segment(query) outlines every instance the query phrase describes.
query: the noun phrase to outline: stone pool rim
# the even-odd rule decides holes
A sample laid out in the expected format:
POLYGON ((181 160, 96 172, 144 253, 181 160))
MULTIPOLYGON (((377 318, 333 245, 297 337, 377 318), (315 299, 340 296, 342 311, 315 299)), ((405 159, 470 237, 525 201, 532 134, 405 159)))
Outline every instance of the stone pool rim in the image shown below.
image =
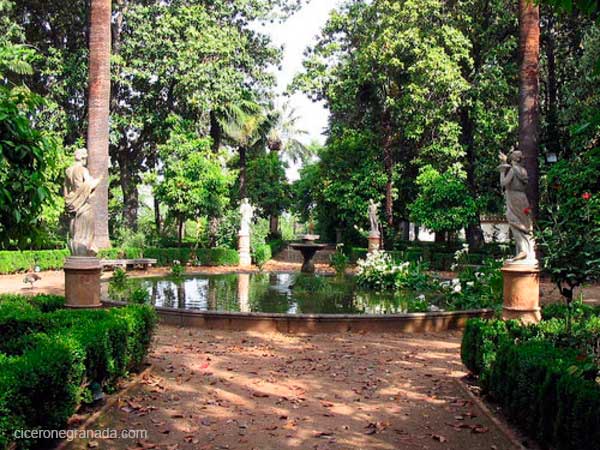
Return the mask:
MULTIPOLYGON (((448 311, 378 315, 366 314, 297 314, 250 312, 226 312, 206 311, 161 307, 154 306, 162 324, 214 330, 235 331, 279 332, 289 334, 308 334, 354 332, 361 333, 365 332, 384 333, 394 332, 401 333, 432 332, 463 330, 469 318, 492 318, 497 312, 493 309, 480 309, 457 311, 448 311)), ((102 304, 108 307, 118 307, 125 306, 129 303, 103 299, 102 304)))

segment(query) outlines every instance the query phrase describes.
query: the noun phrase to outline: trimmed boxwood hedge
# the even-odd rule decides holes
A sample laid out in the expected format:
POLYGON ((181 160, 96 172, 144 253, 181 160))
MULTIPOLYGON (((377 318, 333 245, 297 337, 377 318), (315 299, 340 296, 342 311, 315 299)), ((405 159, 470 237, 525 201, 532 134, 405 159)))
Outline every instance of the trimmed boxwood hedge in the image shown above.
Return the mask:
POLYGON ((524 326, 514 321, 472 319, 468 321, 462 341, 461 356, 464 363, 471 372, 479 376, 484 391, 501 404, 510 418, 521 428, 544 445, 561 450, 590 449, 600 449, 600 385, 594 380, 598 373, 600 330, 600 318, 596 314, 598 310, 584 309, 587 315, 581 314, 570 330, 559 309, 551 308, 550 312, 553 319, 545 320, 536 325, 524 326))
MULTIPOLYGON (((0 449, 6 448, 12 440, 14 429, 59 429, 65 426, 69 417, 74 413, 81 402, 90 399, 89 384, 94 383, 111 390, 118 378, 126 375, 127 371, 140 365, 148 350, 157 318, 154 310, 151 306, 131 305, 123 308, 92 310, 70 310, 64 309, 44 314, 41 309, 46 303, 15 296, 0 301, 0 317, 5 325, 0 331, 0 344, 8 350, 10 355, 0 349, 0 449)), ((17 448, 29 449, 33 442, 18 440, 17 448)))
POLYGON ((239 264, 239 256, 237 250, 225 248, 199 249, 195 250, 186 247, 174 248, 155 248, 153 247, 144 249, 144 257, 157 259, 158 266, 167 266, 172 265, 173 261, 177 260, 183 265, 196 262, 200 265, 214 266, 223 265, 235 265, 239 264))
MULTIPOLYGON (((59 250, 18 251, 0 251, 0 274, 7 274, 31 271, 37 264, 42 271, 49 270, 58 270, 62 269, 66 258, 70 256, 69 250, 65 249, 59 250)), ((143 250, 139 248, 111 248, 99 250, 98 257, 102 259, 116 259, 125 258, 130 259, 141 258, 143 255, 143 250)))
MULTIPOLYGON (((215 266, 222 265, 239 265, 239 256, 237 250, 228 248, 199 249, 195 250, 188 247, 172 248, 164 248, 152 247, 144 249, 132 247, 125 248, 113 248, 99 250, 98 257, 102 259, 137 259, 143 257, 157 259, 158 266, 170 266, 176 259, 183 265, 196 262, 201 265, 215 266)), ((41 270, 59 270, 63 268, 64 262, 69 255, 69 250, 44 250, 40 251, 0 251, 0 274, 7 274, 31 271, 37 263, 41 270)))
POLYGON ((505 343, 499 348, 496 359, 484 384, 484 389, 500 404, 513 422, 544 446, 563 450, 600 449, 600 387, 594 379, 598 368, 589 360, 581 357, 579 352, 572 349, 557 348, 549 342, 533 340, 517 345, 505 343))

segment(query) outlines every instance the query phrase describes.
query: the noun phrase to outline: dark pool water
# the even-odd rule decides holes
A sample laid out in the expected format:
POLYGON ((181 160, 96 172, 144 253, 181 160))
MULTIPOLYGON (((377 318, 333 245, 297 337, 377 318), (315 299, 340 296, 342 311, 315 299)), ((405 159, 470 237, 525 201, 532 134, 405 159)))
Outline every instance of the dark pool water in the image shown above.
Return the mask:
POLYGON ((309 275, 294 273, 266 273, 244 274, 235 273, 223 275, 195 275, 176 279, 168 277, 158 278, 131 279, 127 281, 127 289, 109 284, 106 294, 112 299, 121 300, 133 290, 141 288, 149 293, 150 301, 154 306, 203 311, 281 313, 294 314, 389 314, 428 311, 428 303, 418 299, 418 293, 405 292, 384 294, 361 289, 355 283, 353 277, 332 277, 309 275))

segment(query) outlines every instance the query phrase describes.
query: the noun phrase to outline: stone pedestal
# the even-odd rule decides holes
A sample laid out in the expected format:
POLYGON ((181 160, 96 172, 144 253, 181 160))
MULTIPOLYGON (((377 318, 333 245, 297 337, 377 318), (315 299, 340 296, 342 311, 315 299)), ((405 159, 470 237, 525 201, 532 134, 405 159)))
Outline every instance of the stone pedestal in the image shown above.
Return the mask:
POLYGON ((246 234, 238 234, 238 239, 239 267, 247 267, 251 266, 250 241, 250 236, 246 234))
POLYGON ((503 275, 503 309, 502 316, 504 320, 515 319, 521 320, 524 324, 538 323, 541 319, 541 310, 539 305, 540 289, 539 275, 540 271, 537 264, 514 264, 506 263, 502 269, 503 275))
POLYGON ((369 254, 379 250, 380 248, 380 236, 377 232, 377 234, 371 233, 373 234, 369 234, 368 239, 368 252, 369 254))
POLYGON ((97 308, 102 306, 100 299, 100 282, 102 267, 100 260, 94 257, 70 256, 66 261, 64 266, 65 278, 65 288, 66 306, 69 308, 97 308))

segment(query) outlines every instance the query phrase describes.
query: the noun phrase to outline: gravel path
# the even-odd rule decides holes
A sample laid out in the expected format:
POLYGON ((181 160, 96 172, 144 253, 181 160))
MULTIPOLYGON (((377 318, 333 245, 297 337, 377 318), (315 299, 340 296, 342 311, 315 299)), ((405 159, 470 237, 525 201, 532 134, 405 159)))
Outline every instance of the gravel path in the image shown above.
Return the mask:
POLYGON ((160 326, 150 358, 153 367, 140 383, 125 394, 96 423, 95 428, 148 429, 147 439, 73 441, 66 449, 81 450, 88 448, 123 449, 155 448, 168 450, 185 449, 410 449, 510 450, 516 448, 458 385, 460 377, 465 375, 459 357, 460 334, 456 333, 411 335, 361 334, 294 336, 278 334, 230 333, 160 326))

